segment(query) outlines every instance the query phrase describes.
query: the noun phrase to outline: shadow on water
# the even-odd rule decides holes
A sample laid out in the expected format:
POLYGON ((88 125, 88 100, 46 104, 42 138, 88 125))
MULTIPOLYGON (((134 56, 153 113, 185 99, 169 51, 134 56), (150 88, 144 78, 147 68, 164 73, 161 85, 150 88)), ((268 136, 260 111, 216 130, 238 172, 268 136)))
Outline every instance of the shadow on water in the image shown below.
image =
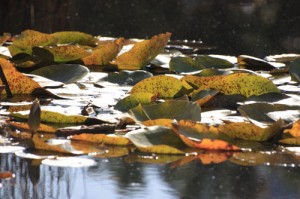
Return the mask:
POLYGON ((12 171, 16 176, 11 179, 1 180, 1 185, 0 194, 1 198, 41 198, 45 199, 50 198, 119 198, 228 198, 232 199, 237 198, 296 198, 300 193, 299 188, 300 182, 298 181, 300 173, 298 168, 270 166, 239 166, 227 161, 223 163, 206 165, 202 164, 198 161, 194 161, 189 164, 177 167, 172 166, 172 164, 161 164, 129 163, 123 158, 96 158, 97 166, 78 168, 67 168, 51 166, 40 164, 40 161, 23 159, 12 154, 1 154, 1 171, 12 171))

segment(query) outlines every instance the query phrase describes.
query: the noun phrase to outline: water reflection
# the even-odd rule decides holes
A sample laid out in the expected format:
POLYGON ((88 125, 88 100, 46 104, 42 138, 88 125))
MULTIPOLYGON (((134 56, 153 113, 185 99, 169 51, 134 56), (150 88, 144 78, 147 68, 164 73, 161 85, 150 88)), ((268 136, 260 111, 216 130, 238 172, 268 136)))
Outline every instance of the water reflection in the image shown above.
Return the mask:
POLYGON ((217 164, 204 165, 198 161, 193 161, 188 164, 173 168, 172 163, 166 164, 148 164, 137 162, 128 162, 123 158, 96 158, 97 166, 81 168, 70 168, 54 167, 40 164, 36 161, 23 159, 12 154, 1 154, 1 171, 11 171, 15 174, 15 178, 5 180, 1 179, 0 197, 4 199, 9 198, 32 198, 36 199, 59 198, 67 199, 112 198, 228 198, 232 199, 237 198, 295 198, 300 192, 298 188, 300 184, 299 180, 300 174, 299 168, 293 168, 270 166, 259 166, 253 167, 245 166, 241 166, 228 162, 217 164))

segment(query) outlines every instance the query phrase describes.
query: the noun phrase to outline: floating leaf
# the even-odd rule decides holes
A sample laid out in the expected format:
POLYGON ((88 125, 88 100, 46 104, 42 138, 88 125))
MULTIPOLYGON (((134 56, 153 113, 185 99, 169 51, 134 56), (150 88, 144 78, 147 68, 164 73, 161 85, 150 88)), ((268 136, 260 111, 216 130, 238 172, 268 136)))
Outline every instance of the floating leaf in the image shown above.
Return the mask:
POLYGON ((218 128, 219 133, 221 133, 229 136, 233 138, 237 138, 245 140, 260 141, 266 141, 272 138, 277 135, 281 132, 283 125, 283 121, 281 120, 276 121, 273 125, 263 128, 255 125, 255 124, 243 122, 230 123, 222 124, 224 125, 219 125, 218 128))
POLYGON ((32 133, 35 133, 39 127, 40 125, 41 111, 40 104, 38 99, 35 99, 35 100, 32 105, 30 111, 27 123, 29 128, 32 133))
MULTIPOLYGON (((261 103, 251 103, 253 104, 248 104, 240 106, 238 109, 238 110, 243 116, 248 118, 249 119, 253 122, 258 122, 263 123, 270 124, 274 123, 274 120, 270 118, 267 114, 267 113, 277 111, 297 110, 299 109, 299 106, 291 106, 283 104, 279 104, 261 103)), ((281 119, 283 119, 284 120, 286 118, 281 117, 281 119)))
POLYGON ((181 81, 174 77, 168 76, 161 75, 157 76, 154 76, 143 80, 134 85, 130 92, 130 93, 134 94, 135 93, 144 92, 151 93, 161 98, 169 98, 178 97, 183 95, 185 90, 181 81))
POLYGON ((300 82, 300 58, 297 59, 291 62, 288 66, 289 68, 289 72, 291 76, 291 80, 295 81, 300 82))
POLYGON ((219 135, 214 127, 194 122, 181 120, 178 124, 174 123, 173 124, 173 128, 172 128, 176 133, 182 140, 184 143, 191 147, 196 148, 211 150, 241 150, 239 147, 229 143, 230 139, 230 138, 225 135, 219 135))
POLYGON ((143 125, 146 126, 163 126, 171 128, 172 126, 172 122, 175 120, 171 119, 156 119, 154 120, 147 120, 142 122, 143 125))
POLYGON ((127 96, 116 103, 118 104, 115 105, 115 109, 123 112, 127 112, 128 110, 133 108, 139 105, 140 104, 150 104, 150 103, 155 101, 156 97, 155 95, 151 93, 140 92, 138 93, 132 94, 128 96, 127 96))
POLYGON ((184 72, 191 72, 201 70, 205 68, 205 66, 201 63, 196 62, 192 57, 172 57, 169 63, 169 67, 171 71, 184 72))
POLYGON ((106 81, 122 85, 134 85, 142 80, 153 76, 152 73, 143 70, 139 70, 131 71, 124 70, 119 72, 110 73, 105 77, 99 80, 102 81, 106 81))
MULTIPOLYGON (((29 127, 27 123, 21 122, 8 121, 8 124, 13 127, 18 129, 19 130, 24 131, 28 131, 29 133, 29 127)), ((41 123, 39 127, 36 131, 39 133, 53 133, 53 135, 56 131, 56 128, 53 127, 48 125, 42 124, 41 123)))
POLYGON ((151 39, 142 41, 135 44, 129 51, 124 53, 117 57, 113 63, 117 65, 119 70, 133 70, 140 69, 147 64, 152 60, 163 50, 169 39, 171 35, 172 34, 167 32, 167 33, 154 36, 151 39))
MULTIPOLYGON (((76 124, 74 123, 81 124, 99 123, 103 123, 99 120, 94 118, 90 118, 85 116, 79 115, 68 115, 57 112, 46 110, 42 110, 41 113, 41 120, 42 122, 55 123, 70 123, 76 124)), ((22 119, 28 119, 28 111, 19 111, 21 112, 17 112, 11 113, 11 116, 22 119)))
POLYGON ((196 103, 190 102, 191 101, 175 100, 170 100, 165 102, 151 105, 140 105, 135 108, 130 110, 129 112, 136 120, 141 121, 159 119, 165 118, 166 119, 177 119, 175 120, 187 119, 196 121, 200 121, 201 119, 201 110, 200 106, 196 103))
POLYGON ((198 64, 202 64, 205 68, 231 68, 235 65, 225 59, 215 57, 208 55, 199 55, 194 58, 195 60, 198 64))
POLYGON ((84 141, 101 144, 101 143, 113 145, 127 146, 132 144, 126 137, 118 135, 110 134, 95 134, 81 133, 83 134, 73 135, 71 136, 71 140, 77 140, 84 141))
POLYGON ((92 54, 88 56, 82 58, 83 63, 86 65, 106 65, 116 57, 122 48, 124 43, 124 39, 122 38, 120 38, 116 40, 115 41, 107 42, 103 44, 99 44, 95 49, 94 47, 92 54))
POLYGON ((239 94, 243 95, 247 97, 254 95, 260 95, 266 93, 275 92, 279 93, 280 92, 276 86, 271 81, 264 77, 246 73, 237 73, 224 76, 199 77, 189 75, 182 78, 182 79, 193 85, 199 87, 199 90, 211 89, 215 89, 227 95, 230 94, 239 94))
POLYGON ((148 127, 146 128, 133 131, 130 132, 125 135, 140 151, 145 152, 151 153, 166 154, 183 154, 185 153, 181 150, 179 149, 183 147, 181 140, 174 134, 174 133, 170 128, 159 126, 151 126, 153 127, 148 127))
POLYGON ((197 104, 198 102, 199 106, 201 106, 210 100, 219 93, 219 91, 213 89, 209 89, 205 90, 200 90, 202 91, 198 92, 197 91, 192 93, 191 96, 191 100, 193 101, 197 101, 197 104))
MULTIPOLYGON (((0 58, 0 64, 2 68, 12 94, 31 94, 36 90, 43 90, 43 89, 38 83, 34 81, 30 78, 17 71, 15 67, 8 61, 6 59, 0 58)), ((1 82, 0 80, 1 84, 4 84, 1 82)))
POLYGON ((99 40, 95 38, 91 35, 86 33, 75 31, 64 31, 60 32, 56 32, 50 35, 53 36, 56 40, 58 45, 59 44, 68 44, 73 43, 81 45, 94 46, 99 40))
POLYGON ((274 66, 269 63, 270 62, 265 61, 265 60, 250 56, 246 55, 242 55, 238 56, 238 64, 239 68, 245 68, 253 70, 263 70, 268 71, 274 69, 274 66))
POLYGON ((42 33, 37 31, 31 30, 26 30, 22 32, 21 33, 21 34, 13 40, 13 44, 8 47, 10 52, 12 56, 15 56, 16 54, 23 53, 31 54, 31 49, 32 47, 41 46, 46 46, 55 44, 57 39, 50 34, 42 33))
POLYGON ((293 124, 291 129, 287 129, 286 128, 285 133, 289 133, 290 134, 294 137, 300 137, 300 120, 298 120, 294 123, 293 124))
POLYGON ((87 50, 78 46, 72 45, 66 45, 62 46, 54 46, 46 47, 48 46, 42 47, 52 53, 54 57, 54 61, 57 62, 66 62, 78 60, 82 58, 90 55, 92 53, 87 50))
POLYGON ((35 70, 30 73, 41 76, 42 76, 55 81, 58 81, 66 83, 66 84, 75 82, 81 79, 89 73, 89 69, 82 65, 74 64, 60 64, 56 65, 46 66, 35 70))

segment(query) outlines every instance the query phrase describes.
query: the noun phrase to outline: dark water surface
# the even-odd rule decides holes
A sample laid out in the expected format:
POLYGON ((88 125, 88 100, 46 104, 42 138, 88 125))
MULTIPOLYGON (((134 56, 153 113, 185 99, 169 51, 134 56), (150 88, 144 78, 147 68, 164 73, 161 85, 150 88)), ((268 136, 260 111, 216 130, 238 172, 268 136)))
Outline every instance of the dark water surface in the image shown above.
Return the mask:
POLYGON ((49 198, 74 199, 114 198, 143 198, 147 199, 158 198, 226 198, 230 199, 253 198, 281 198, 297 198, 300 193, 299 185, 300 169, 291 167, 267 166, 239 166, 228 161, 224 163, 218 164, 203 165, 198 161, 194 161, 186 165, 175 167, 172 163, 166 164, 130 163, 124 158, 95 158, 97 164, 91 167, 73 168, 68 168, 44 165, 44 164, 39 165, 38 161, 25 159, 17 157, 13 154, 1 154, 1 171, 12 171, 16 177, 8 180, 1 180, 0 197, 4 199, 13 198, 24 198, 51 199, 49 198))

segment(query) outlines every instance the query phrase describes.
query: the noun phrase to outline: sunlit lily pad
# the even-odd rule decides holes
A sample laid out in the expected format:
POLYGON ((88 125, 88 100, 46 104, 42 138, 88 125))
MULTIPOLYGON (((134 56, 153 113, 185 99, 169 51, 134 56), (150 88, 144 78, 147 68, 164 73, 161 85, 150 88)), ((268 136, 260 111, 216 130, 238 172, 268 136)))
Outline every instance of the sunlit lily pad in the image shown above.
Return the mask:
POLYGON ((56 40, 57 44, 68 44, 73 43, 81 45, 94 46, 99 40, 91 35, 89 34, 77 31, 63 31, 59 32, 56 32, 50 35, 53 36, 56 40))
POLYGON ((142 80, 154 76, 149 72, 141 70, 137 70, 133 71, 124 70, 119 72, 110 73, 105 77, 99 80, 102 81, 107 81, 112 83, 116 83, 122 85, 134 85, 142 80))

